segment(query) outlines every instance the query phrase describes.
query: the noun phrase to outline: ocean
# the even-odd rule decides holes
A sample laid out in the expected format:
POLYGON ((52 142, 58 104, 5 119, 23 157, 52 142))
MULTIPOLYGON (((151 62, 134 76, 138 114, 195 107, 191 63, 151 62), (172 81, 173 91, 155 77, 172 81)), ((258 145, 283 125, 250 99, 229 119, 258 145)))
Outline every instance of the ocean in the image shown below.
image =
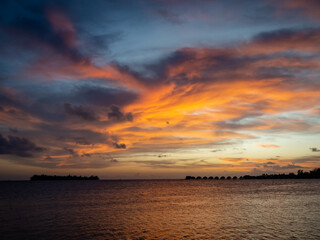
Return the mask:
POLYGON ((80 181, 4 181, 0 182, 0 239, 136 239, 312 239, 320 239, 320 180, 314 179, 284 179, 282 180, 120 180, 80 181))

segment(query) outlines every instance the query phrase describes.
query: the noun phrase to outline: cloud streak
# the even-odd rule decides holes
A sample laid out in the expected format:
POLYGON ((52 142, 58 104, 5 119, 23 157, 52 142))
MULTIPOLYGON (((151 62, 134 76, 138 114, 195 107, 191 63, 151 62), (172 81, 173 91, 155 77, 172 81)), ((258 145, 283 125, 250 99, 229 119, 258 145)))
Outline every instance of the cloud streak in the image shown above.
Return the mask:
POLYGON ((79 117, 83 119, 88 121, 92 121, 97 120, 97 118, 92 110, 88 108, 86 108, 80 105, 81 106, 72 106, 71 104, 67 103, 64 104, 64 109, 67 114, 79 117))
POLYGON ((268 148, 266 149, 275 148, 280 148, 280 146, 279 145, 271 144, 260 144, 259 146, 263 148, 268 148))

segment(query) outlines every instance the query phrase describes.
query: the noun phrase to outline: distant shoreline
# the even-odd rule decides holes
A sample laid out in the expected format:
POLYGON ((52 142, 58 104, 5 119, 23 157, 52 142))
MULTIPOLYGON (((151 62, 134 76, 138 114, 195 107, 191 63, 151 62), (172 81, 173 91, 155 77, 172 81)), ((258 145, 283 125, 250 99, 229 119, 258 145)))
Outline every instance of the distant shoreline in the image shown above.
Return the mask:
MULTIPOLYGON (((303 170, 299 170, 298 169, 297 174, 292 173, 286 174, 264 174, 257 176, 245 175, 240 177, 239 179, 320 179, 320 168, 315 168, 315 169, 308 172, 304 172, 303 170)), ((222 176, 220 178, 216 176, 217 177, 211 177, 213 176, 208 177, 204 176, 205 177, 197 176, 198 177, 191 176, 187 176, 186 175, 185 180, 207 180, 207 179, 211 180, 215 179, 216 180, 226 180, 224 179, 231 180, 231 179, 235 180, 239 178, 236 176, 232 177, 230 176, 226 177, 222 176)))
MULTIPOLYGON (((218 176, 214 177, 212 176, 206 177, 196 176, 198 177, 190 176, 186 176, 185 178, 165 179, 124 179, 101 179, 101 181, 132 181, 155 180, 234 180, 238 179, 243 180, 258 179, 320 179, 320 168, 316 168, 308 172, 304 172, 303 170, 297 170, 297 174, 293 173, 285 174, 264 174, 257 176, 246 175, 238 177, 236 176, 233 177, 229 176, 225 177, 225 176, 218 177, 218 176)), ((99 176, 73 176, 69 175, 65 176, 51 175, 47 175, 41 174, 43 175, 34 175, 28 180, 33 181, 59 180, 100 180, 99 176)), ((27 181, 25 180, 5 180, 0 180, 1 181, 27 181)))
POLYGON ((91 177, 83 176, 72 176, 70 175, 66 176, 48 175, 33 175, 30 179, 31 181, 35 181, 52 180, 99 180, 99 177, 97 176, 89 176, 91 177))
MULTIPOLYGON (((158 179, 100 179, 96 182, 111 181, 109 182, 115 181, 113 182, 120 181, 186 181, 186 179, 184 178, 178 178, 164 179, 160 179, 156 178, 158 179)), ((320 178, 288 178, 268 179, 243 179, 237 178, 237 181, 248 180, 293 180, 320 180, 320 178)), ((45 180, 30 180, 30 178, 28 179, 1 179, 0 182, 28 182, 47 181, 45 180)), ((62 180, 67 181, 83 181, 81 180, 76 180, 78 179, 72 180, 66 180, 62 179, 62 180)), ((206 179, 209 181, 216 181, 216 179, 206 179)), ((224 181, 229 181, 229 179, 224 179, 226 180, 221 180, 224 181)), ((235 181, 235 180, 230 179, 230 182, 235 181)), ((46 180, 49 181, 57 181, 55 180, 46 180)), ((91 181, 89 182, 93 182, 95 181, 91 181)), ((61 180, 56 180, 59 181, 61 180)), ((192 180, 195 181, 197 180, 192 180)))

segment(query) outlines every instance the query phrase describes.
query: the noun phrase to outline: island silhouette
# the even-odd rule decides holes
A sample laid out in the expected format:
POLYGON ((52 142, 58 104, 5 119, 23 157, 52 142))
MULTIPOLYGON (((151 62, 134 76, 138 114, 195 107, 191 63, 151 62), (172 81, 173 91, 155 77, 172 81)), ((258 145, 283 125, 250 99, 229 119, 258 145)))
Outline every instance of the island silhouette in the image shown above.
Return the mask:
MULTIPOLYGON (((240 177, 239 179, 319 179, 320 177, 320 168, 315 168, 315 169, 308 172, 304 172, 303 170, 299 170, 298 169, 297 174, 293 173, 285 174, 264 174, 257 176, 245 175, 240 177)), ((214 179, 211 175, 209 178, 199 176, 195 178, 194 176, 186 176, 185 179, 188 180, 192 180, 194 179, 199 180, 203 179, 204 180, 208 179, 211 180, 215 179, 216 180, 225 180, 225 179, 229 180, 233 179, 235 180, 239 178, 237 176, 234 176, 232 179, 231 176, 226 177, 222 176, 219 178, 217 175, 214 179)))
POLYGON ((69 175, 65 176, 49 175, 46 175, 42 174, 43 175, 33 175, 30 179, 31 181, 44 180, 99 180, 99 177, 97 176, 89 176, 91 177, 83 176, 73 176, 69 175))

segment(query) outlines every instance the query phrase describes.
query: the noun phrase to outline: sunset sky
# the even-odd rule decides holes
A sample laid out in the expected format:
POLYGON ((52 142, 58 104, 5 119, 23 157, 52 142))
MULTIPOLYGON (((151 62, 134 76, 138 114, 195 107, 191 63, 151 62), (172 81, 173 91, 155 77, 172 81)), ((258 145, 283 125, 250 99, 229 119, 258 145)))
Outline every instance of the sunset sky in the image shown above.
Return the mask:
POLYGON ((271 0, 257 1, 219 0, 184 1, 174 0, 98 1, 81 0, 63 1, 8 0, 0 2, 0 179, 28 179, 32 174, 83 175, 97 175, 103 179, 182 178, 186 175, 203 176, 229 176, 251 174, 295 172, 299 169, 309 170, 320 165, 320 0, 271 0))

